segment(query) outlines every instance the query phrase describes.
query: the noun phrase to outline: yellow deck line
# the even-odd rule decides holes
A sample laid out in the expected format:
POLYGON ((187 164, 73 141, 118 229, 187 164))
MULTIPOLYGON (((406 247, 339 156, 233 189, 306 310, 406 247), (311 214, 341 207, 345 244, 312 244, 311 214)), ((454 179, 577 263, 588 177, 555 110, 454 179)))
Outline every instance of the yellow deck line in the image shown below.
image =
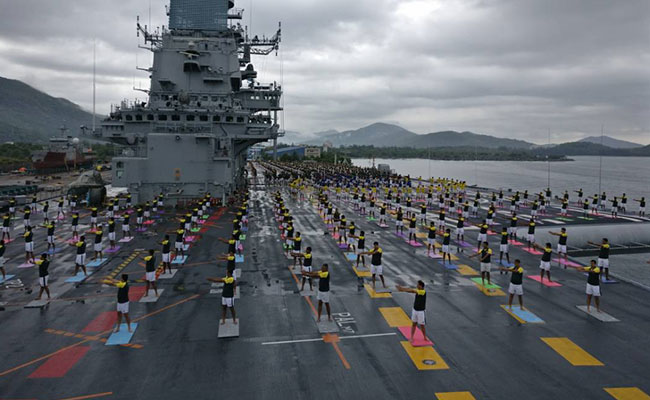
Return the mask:
POLYGON ((390 298, 392 297, 391 293, 379 293, 375 292, 375 291, 370 284, 364 284, 364 286, 366 290, 371 298, 390 298))
POLYGON ((502 290, 498 289, 493 289, 493 291, 490 291, 479 284, 475 282, 473 282, 474 284, 484 295, 489 296, 505 296, 505 294, 502 290))
POLYGON ((613 397, 618 400, 650 400, 650 396, 637 387, 622 387, 618 388, 604 388, 605 391, 613 397))
POLYGON ((569 339, 565 337, 542 337, 541 340, 563 357, 570 363, 575 366, 605 366, 602 362, 592 356, 579 346, 569 339))
POLYGON ((360 277, 371 277, 372 275, 370 271, 360 271, 354 266, 353 265, 353 269, 357 276, 360 277))
POLYGON ((449 369, 449 367, 439 354, 432 346, 414 347, 407 341, 401 341, 400 343, 411 359, 418 370, 444 370, 449 369))
POLYGON ((437 400, 475 400, 475 398, 470 392, 464 391, 466 392, 445 392, 435 393, 437 400))
POLYGON ((479 272, 467 265, 463 264, 459 264, 458 267, 457 271, 462 275, 467 276, 478 276, 479 272))
POLYGON ((395 327, 410 326, 412 323, 408 316, 401 307, 380 307, 379 310, 386 321, 390 327, 395 327))

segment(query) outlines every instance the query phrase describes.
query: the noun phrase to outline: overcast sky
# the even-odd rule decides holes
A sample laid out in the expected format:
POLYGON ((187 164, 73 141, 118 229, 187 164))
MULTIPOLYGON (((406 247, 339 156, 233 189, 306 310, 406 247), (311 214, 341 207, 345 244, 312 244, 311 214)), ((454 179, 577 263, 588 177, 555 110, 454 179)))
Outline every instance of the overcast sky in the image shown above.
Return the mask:
MULTIPOLYGON (((553 142, 567 141, 589 135, 599 135, 602 123, 607 135, 649 144, 650 135, 650 1, 646 0, 312 0, 236 0, 236 6, 246 9, 244 24, 248 24, 252 4, 252 32, 272 34, 281 19, 283 27, 282 54, 254 59, 260 81, 281 81, 280 68, 284 64, 285 129, 307 133, 330 129, 354 129, 378 121, 398 124, 419 134, 445 130, 469 131, 545 143, 549 127, 553 142)), ((150 2, 152 25, 167 24, 165 10, 166 0, 0 0, 0 76, 19 79, 54 96, 64 97, 90 110, 92 106, 92 57, 93 37, 97 44, 97 113, 108 113, 111 103, 146 96, 132 90, 133 85, 148 88, 147 73, 136 71, 134 66, 149 67, 151 56, 148 51, 136 49, 140 39, 135 36, 135 15, 148 24, 150 2)))

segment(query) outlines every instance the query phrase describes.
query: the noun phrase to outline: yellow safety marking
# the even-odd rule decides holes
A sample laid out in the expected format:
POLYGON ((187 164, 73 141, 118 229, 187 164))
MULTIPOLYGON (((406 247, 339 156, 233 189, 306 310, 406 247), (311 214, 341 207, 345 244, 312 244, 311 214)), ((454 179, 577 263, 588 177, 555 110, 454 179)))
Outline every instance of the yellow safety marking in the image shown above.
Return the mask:
POLYGON ((391 293, 378 293, 374 290, 370 284, 364 284, 364 286, 371 298, 390 298, 392 297, 391 293))
POLYGON ((416 347, 412 346, 408 341, 401 341, 400 343, 411 359, 418 370, 438 370, 449 369, 449 367, 442 358, 432 346, 416 347))
POLYGON ((380 307, 379 310, 386 321, 390 327, 399 327, 408 326, 412 325, 411 319, 406 314, 401 307, 380 307))
POLYGON ((541 340, 563 357, 570 363, 575 366, 605 366, 602 362, 595 358, 569 339, 565 337, 542 337, 541 340))
POLYGON ((607 393, 618 400, 650 400, 650 396, 637 387, 621 387, 619 388, 603 388, 607 393))
POLYGON ((360 277, 371 277, 372 275, 370 271, 360 271, 354 266, 353 265, 353 269, 357 276, 360 277))
POLYGON ((474 276, 479 275, 479 272, 467 265, 463 264, 459 264, 458 267, 457 271, 462 275, 467 276, 474 276))
POLYGON ((445 392, 435 393, 437 400, 475 400, 475 398, 470 392, 464 391, 466 392, 445 392))
POLYGON ((484 287, 480 284, 473 282, 474 284, 484 295, 489 296, 505 296, 505 294, 502 290, 497 288, 493 289, 488 289, 484 287))

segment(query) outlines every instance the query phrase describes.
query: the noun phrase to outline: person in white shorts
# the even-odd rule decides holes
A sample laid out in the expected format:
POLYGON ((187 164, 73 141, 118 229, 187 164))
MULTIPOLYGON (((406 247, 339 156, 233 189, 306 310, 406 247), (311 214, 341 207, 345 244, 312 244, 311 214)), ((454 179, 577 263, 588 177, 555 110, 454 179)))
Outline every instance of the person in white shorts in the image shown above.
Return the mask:
POLYGON ((117 322, 115 327, 114 332, 119 332, 123 315, 125 319, 127 324, 128 332, 132 332, 130 324, 129 309, 129 293, 128 274, 122 274, 122 279, 120 280, 111 279, 109 278, 104 280, 103 283, 114 286, 118 288, 117 297, 117 322))
POLYGON ((307 272, 303 271, 301 275, 309 277, 319 278, 318 295, 317 293, 318 304, 317 323, 320 322, 322 310, 323 302, 325 305, 328 316, 328 321, 332 321, 331 317, 330 300, 330 276, 329 271, 328 264, 323 264, 320 271, 316 272, 307 272))
POLYGON ((70 245, 76 248, 75 266, 74 275, 77 275, 80 268, 84 273, 84 275, 87 275, 87 272, 85 264, 86 256, 86 249, 85 236, 81 236, 78 242, 70 245))
POLYGON ((172 273, 171 264, 171 243, 169 235, 167 234, 162 242, 161 241, 162 247, 162 252, 163 274, 168 270, 170 274, 172 273))
POLYGON ((413 343, 416 329, 418 325, 419 325, 423 338, 426 339, 426 331, 425 327, 426 323, 426 296, 425 285, 423 281, 419 280, 416 288, 403 287, 398 285, 397 286, 398 291, 411 293, 415 294, 415 297, 411 317, 412 324, 411 329, 411 334, 409 339, 409 343, 413 343))
POLYGON ((49 261, 47 257, 47 254, 43 253, 39 259, 34 263, 38 266, 39 272, 39 285, 40 287, 39 294, 36 300, 40 300, 42 296, 43 292, 46 292, 48 300, 50 297, 50 293, 48 285, 49 275, 48 269, 49 267, 49 261))
POLYGON ((549 231, 548 233, 555 236, 559 236, 559 241, 557 245, 558 261, 558 265, 560 264, 563 258, 564 258, 565 269, 568 262, 567 245, 568 235, 564 226, 559 233, 557 232, 549 231))
POLYGON ((144 257, 145 265, 145 276, 146 284, 145 297, 148 296, 149 288, 152 287, 154 291, 155 296, 158 297, 157 287, 156 282, 156 260, 154 254, 154 250, 150 249, 147 256, 144 257))
POLYGON ((577 269, 588 273, 586 288, 587 302, 586 300, 587 308, 587 312, 590 312, 591 301, 592 297, 594 298, 597 310, 597 312, 601 312, 600 307, 600 296, 601 298, 600 284, 601 268, 597 264, 595 260, 590 260, 590 266, 586 267, 577 267, 577 269))
POLYGON ((601 271, 604 270, 605 274, 605 279, 609 281, 609 270, 610 262, 609 264, 610 246, 607 238, 603 238, 601 244, 599 245, 590 241, 588 243, 596 246, 600 246, 599 251, 597 266, 600 267, 601 271))
POLYGON ((34 263, 34 256, 33 252, 34 250, 33 233, 31 227, 27 227, 25 234, 24 232, 25 248, 25 263, 34 263))
POLYGON ((361 255, 371 255, 371 266, 370 271, 372 275, 372 283, 373 289, 375 288, 376 276, 378 275, 384 288, 386 287, 383 275, 383 270, 381 261, 383 250, 379 246, 378 242, 374 242, 372 249, 366 252, 358 253, 361 255))
MULTIPOLYGON (((544 278, 544 273, 546 270, 547 277, 549 282, 551 282, 551 276, 550 271, 551 267, 552 247, 551 243, 547 243, 543 251, 542 257, 540 263, 540 284, 544 278)), ((534 245, 535 248, 539 249, 540 246, 534 245)))
POLYGON ((508 289, 509 295, 508 307, 512 310, 512 305, 514 294, 518 296, 521 311, 524 310, 523 301, 523 276, 524 270, 519 259, 515 259, 513 267, 509 268, 503 267, 499 267, 500 271, 511 272, 511 278, 508 289))
MULTIPOLYGON (((492 251, 489 247, 488 242, 485 241, 480 251, 468 257, 470 258, 479 257, 480 264, 480 268, 482 283, 482 285, 485 289, 485 282, 486 278, 489 286, 491 285, 490 276, 492 251)), ((493 291, 493 289, 489 289, 489 291, 493 291)))
POLYGON ((212 282, 224 284, 222 294, 222 320, 221 324, 224 325, 226 321, 226 312, 230 308, 234 324, 237 324, 236 313, 234 305, 234 297, 236 292, 237 282, 233 276, 231 271, 227 270, 226 277, 222 278, 207 278, 207 280, 212 282))

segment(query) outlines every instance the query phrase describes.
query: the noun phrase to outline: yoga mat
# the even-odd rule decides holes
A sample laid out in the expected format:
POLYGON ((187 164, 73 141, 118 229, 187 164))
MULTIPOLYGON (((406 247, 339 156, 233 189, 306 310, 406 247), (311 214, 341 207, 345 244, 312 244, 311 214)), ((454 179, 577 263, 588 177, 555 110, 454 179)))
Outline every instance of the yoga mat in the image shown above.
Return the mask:
POLYGON ((536 275, 528 275, 527 278, 534 280, 541 283, 545 286, 550 287, 561 287, 562 285, 556 282, 549 282, 548 279, 543 279, 543 282, 540 278, 540 276, 536 275))
POLYGON ((150 225, 154 223, 156 221, 152 220, 147 220, 142 223, 145 225, 150 225))
POLYGON ((95 268, 101 266, 104 262, 108 261, 108 258, 103 258, 94 260, 88 262, 86 266, 89 267, 93 267, 95 268))
POLYGON ((173 264, 184 264, 188 257, 186 254, 185 256, 180 257, 176 257, 170 262, 173 264))
POLYGON ((388 225, 386 224, 379 224, 377 225, 381 228, 388 228, 388 225))
POLYGON ((484 285, 482 283, 482 279, 478 277, 474 277, 476 278, 470 278, 471 280, 480 286, 485 288, 488 289, 499 289, 502 288, 498 285, 493 283, 484 285))
POLYGON ((544 323, 544 321, 533 313, 525 309, 522 311, 519 305, 513 305, 511 310, 507 305, 501 305, 502 308, 507 312, 517 317, 516 319, 520 320, 520 322, 527 323, 544 323))
POLYGON ((111 249, 110 247, 103 251, 106 253, 115 253, 120 250, 121 247, 119 246, 115 246, 115 248, 111 249))
POLYGON ((439 253, 435 253, 435 254, 431 252, 430 252, 428 256, 431 258, 436 259, 441 259, 442 257, 443 256, 439 253))
POLYGON ((133 238, 131 235, 130 237, 126 237, 119 240, 119 242, 123 243, 127 243, 133 240, 133 238))
POLYGON ((199 232, 201 228, 191 228, 190 231, 194 233, 198 233, 199 232))
POLYGON ((567 262, 564 258, 560 259, 559 258, 555 258, 551 261, 556 262, 560 263, 558 264, 566 265, 574 267, 582 267, 582 265, 581 264, 570 261, 567 262))
POLYGON ((64 281, 67 283, 78 283, 84 281, 88 276, 85 275, 83 271, 79 271, 75 276, 68 278, 64 281))
MULTIPOLYGON (((411 344, 414 347, 433 346, 433 342, 432 342, 427 338, 423 336, 422 332, 419 327, 416 327, 416 332, 415 330, 414 338, 411 344)), ((403 326, 398 328, 406 340, 410 340, 411 336, 411 326, 403 326)))
POLYGON ((350 253, 345 253, 346 257, 349 261, 356 261, 357 257, 357 255, 356 253, 348 252, 350 253))
POLYGON ((349 246, 345 243, 339 243, 338 246, 340 249, 347 249, 348 247, 349 246))
POLYGON ((413 247, 421 247, 423 246, 422 243, 415 241, 407 241, 408 244, 413 247))
POLYGON ((544 254, 542 252, 537 250, 533 248, 529 249, 530 248, 522 248, 522 250, 529 253, 533 255, 540 255, 544 254))
POLYGON ((120 326, 120 332, 112 332, 105 344, 106 346, 117 345, 128 344, 133 336, 137 328, 138 324, 136 323, 131 323, 132 332, 128 332, 126 323, 122 323, 120 326))
POLYGON ((15 275, 7 274, 5 278, 0 278, 0 284, 8 281, 15 277, 15 275))
POLYGON ((459 241, 456 243, 462 247, 472 247, 473 245, 465 241, 459 241))
POLYGON ((18 268, 30 268, 35 266, 36 265, 30 262, 28 263, 23 263, 18 266, 18 268))
POLYGON ((236 263, 240 263, 244 262, 244 255, 235 255, 235 259, 236 263))
POLYGON ((587 306, 585 305, 577 305, 576 307, 582 311, 595 318, 603 322, 619 322, 619 320, 612 316, 602 311, 598 312, 596 309, 595 305, 592 304, 592 306, 589 312, 587 312, 587 306))
POLYGON ((64 250, 61 248, 56 248, 52 249, 52 248, 48 250, 47 250, 46 254, 51 255, 62 252, 64 250))
POLYGON ((501 263, 502 266, 507 267, 509 268, 514 266, 514 263, 510 263, 505 260, 502 260, 501 263))
POLYGON ((454 270, 458 269, 458 266, 455 264, 447 262, 441 260, 437 262, 442 265, 447 269, 450 270, 454 270))
POLYGON ((141 228, 136 228, 135 231, 141 233, 142 233, 147 231, 147 228, 143 228, 145 227, 141 228))

